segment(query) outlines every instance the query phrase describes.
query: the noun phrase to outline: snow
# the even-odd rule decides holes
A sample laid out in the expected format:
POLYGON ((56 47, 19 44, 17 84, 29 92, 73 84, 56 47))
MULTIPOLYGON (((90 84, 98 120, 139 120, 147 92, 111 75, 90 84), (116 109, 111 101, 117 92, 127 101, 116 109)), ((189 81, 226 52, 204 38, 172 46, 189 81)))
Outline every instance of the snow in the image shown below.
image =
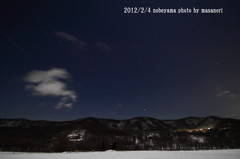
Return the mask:
POLYGON ((190 136, 193 141, 196 141, 200 143, 204 143, 205 141, 205 137, 198 136, 192 135, 190 136))
POLYGON ((139 142, 140 142, 138 138, 136 138, 135 143, 135 144, 139 144, 139 142))
POLYGON ((116 151, 94 152, 75 152, 53 153, 27 153, 7 152, 0 152, 0 159, 87 159, 121 159, 239 159, 240 155, 240 149, 236 150, 222 150, 200 151, 116 151))
POLYGON ((76 142, 84 141, 83 140, 86 133, 86 130, 76 130, 72 132, 68 135, 69 141, 76 142))
POLYGON ((117 127, 121 129, 123 129, 125 125, 125 123, 121 121, 122 122, 117 123, 117 127))
POLYGON ((148 133, 144 135, 148 138, 155 137, 159 137, 159 134, 157 133, 148 133))

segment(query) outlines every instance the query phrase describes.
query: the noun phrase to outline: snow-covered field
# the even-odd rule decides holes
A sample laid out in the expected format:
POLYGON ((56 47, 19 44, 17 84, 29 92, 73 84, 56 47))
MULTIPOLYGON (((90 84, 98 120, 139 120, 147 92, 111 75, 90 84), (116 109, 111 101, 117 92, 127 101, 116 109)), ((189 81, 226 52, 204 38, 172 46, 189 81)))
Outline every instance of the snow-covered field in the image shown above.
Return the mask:
POLYGON ((95 152, 82 152, 60 153, 27 153, 7 152, 0 152, 0 159, 240 159, 240 150, 214 150, 212 151, 117 151, 95 152))

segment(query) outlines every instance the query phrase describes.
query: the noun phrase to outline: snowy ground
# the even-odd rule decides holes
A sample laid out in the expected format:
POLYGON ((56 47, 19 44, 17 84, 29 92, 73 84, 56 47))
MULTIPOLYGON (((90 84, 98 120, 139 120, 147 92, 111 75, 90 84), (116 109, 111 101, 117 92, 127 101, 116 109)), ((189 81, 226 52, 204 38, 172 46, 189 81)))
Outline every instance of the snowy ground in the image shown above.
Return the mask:
POLYGON ((212 151, 117 151, 95 152, 86 152, 58 153, 27 153, 7 152, 0 152, 0 159, 239 159, 240 157, 240 150, 216 150, 212 151))

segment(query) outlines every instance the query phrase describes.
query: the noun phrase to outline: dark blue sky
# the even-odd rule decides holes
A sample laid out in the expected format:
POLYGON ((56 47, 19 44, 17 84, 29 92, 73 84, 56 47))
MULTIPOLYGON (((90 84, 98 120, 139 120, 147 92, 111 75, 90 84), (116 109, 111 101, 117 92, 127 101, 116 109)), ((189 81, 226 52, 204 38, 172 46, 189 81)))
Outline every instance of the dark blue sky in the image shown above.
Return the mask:
POLYGON ((163 119, 173 119, 190 116, 207 116, 211 115, 223 117, 240 118, 240 26, 239 2, 234 0, 186 1, 127 0, 123 1, 91 0, 43 0, 39 1, 25 0, 0 1, 0 71, 1 75, 0 82, 0 118, 19 118, 54 120, 69 120, 91 116, 105 118, 124 119, 139 116, 148 116, 163 119), (123 14, 124 7, 174 8, 223 8, 224 12, 220 14, 155 14, 151 13, 141 14, 123 14))

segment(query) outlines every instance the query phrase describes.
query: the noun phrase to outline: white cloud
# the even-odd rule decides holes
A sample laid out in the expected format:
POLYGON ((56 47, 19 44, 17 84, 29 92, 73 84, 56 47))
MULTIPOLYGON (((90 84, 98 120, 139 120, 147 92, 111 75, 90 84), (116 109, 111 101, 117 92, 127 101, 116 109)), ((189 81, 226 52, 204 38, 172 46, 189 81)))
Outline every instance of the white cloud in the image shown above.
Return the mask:
POLYGON ((28 84, 24 87, 28 90, 32 92, 32 95, 39 96, 50 96, 61 97, 60 101, 58 103, 55 107, 56 109, 65 108, 63 107, 72 108, 73 103, 76 102, 77 96, 75 92, 76 91, 70 90, 68 89, 66 83, 62 81, 63 79, 67 80, 70 79, 70 75, 65 69, 59 68, 52 68, 52 69, 45 71, 37 70, 29 72, 24 78, 24 81, 28 84))

